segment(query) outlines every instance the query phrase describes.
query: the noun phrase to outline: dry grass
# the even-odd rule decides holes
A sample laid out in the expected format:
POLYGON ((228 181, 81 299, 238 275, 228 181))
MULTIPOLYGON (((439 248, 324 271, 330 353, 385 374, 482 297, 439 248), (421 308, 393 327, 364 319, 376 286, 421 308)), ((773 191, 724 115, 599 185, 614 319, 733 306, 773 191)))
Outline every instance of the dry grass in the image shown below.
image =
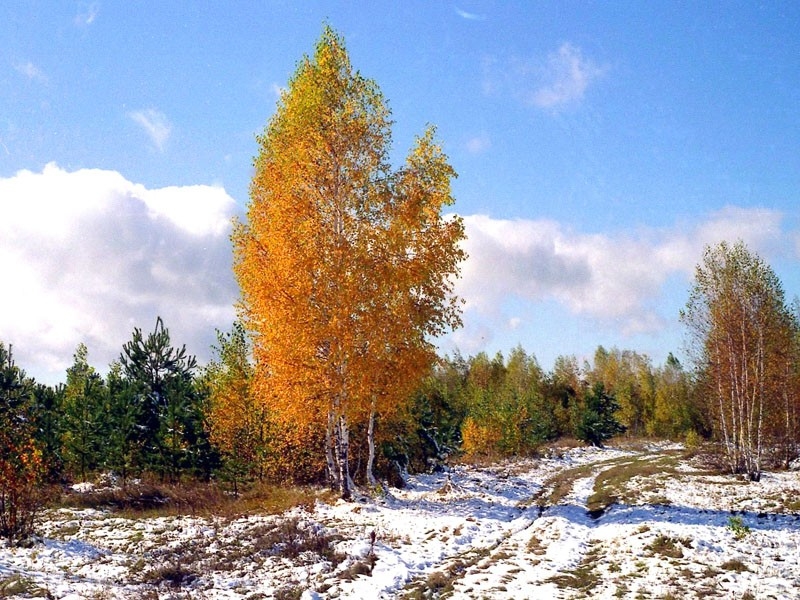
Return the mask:
POLYGON ((594 492, 587 500, 587 510, 592 514, 600 515, 605 512, 612 504, 622 502, 634 504, 640 500, 643 492, 654 492, 658 490, 658 480, 675 475, 679 452, 669 452, 655 459, 651 457, 632 459, 618 459, 614 465, 598 474, 595 483, 594 492), (647 482, 647 486, 637 485, 633 490, 629 484, 633 478, 640 478, 647 482))
POLYGON ((405 591, 401 597, 404 600, 420 600, 441 597, 453 591, 455 581, 458 579, 459 571, 466 567, 461 563, 457 562, 449 568, 443 571, 435 571, 431 573, 422 581, 415 582, 414 584, 407 586, 405 591))
POLYGON ((745 563, 739 559, 734 558, 727 561, 721 564, 720 568, 726 571, 733 571, 738 573, 750 571, 750 570, 745 563))
POLYGON ((74 492, 68 493, 60 499, 60 505, 68 507, 109 509, 123 513, 129 513, 138 516, 169 516, 179 514, 196 514, 211 510, 227 501, 225 495, 216 485, 196 483, 174 484, 161 484, 149 482, 142 482, 116 487, 105 487, 82 493, 74 492))
POLYGON ((654 554, 658 554, 664 557, 678 559, 683 557, 683 548, 691 548, 691 540, 684 538, 675 538, 664 535, 658 535, 647 548, 654 554))
MULTIPOLYGON (((305 591, 304 587, 296 586, 288 586, 278 589, 275 593, 275 600, 300 600, 300 599, 305 591)), ((262 598, 267 598, 266 596, 262 596, 262 598)))
POLYGON ((670 456, 666 456, 654 461, 648 458, 641 459, 617 458, 567 469, 558 473, 545 482, 536 502, 540 506, 552 506, 561 502, 572 490, 576 480, 588 477, 599 470, 595 485, 595 494, 589 498, 588 511, 604 511, 610 504, 628 497, 625 493, 625 483, 633 477, 651 475, 664 472, 668 461, 672 461, 673 467, 676 459, 670 456))
MULTIPOLYGON (((243 530, 236 541, 221 547, 211 547, 204 540, 186 541, 177 546, 163 546, 154 552, 154 561, 158 566, 144 572, 137 578, 140 583, 154 586, 181 587, 190 583, 209 572, 229 572, 242 567, 242 561, 260 566, 275 557, 288 559, 297 565, 308 565, 324 561, 333 569, 347 560, 348 556, 336 550, 335 545, 344 538, 320 527, 302 522, 298 517, 276 519, 243 530)), ((143 565, 136 563, 129 567, 132 575, 139 572, 143 565)), ((368 558, 363 561, 371 567, 375 563, 368 558)), ((359 566, 352 566, 353 578, 359 566)))
POLYGON ((544 484, 536 502, 540 506, 552 506, 559 503, 572 491, 575 481, 582 478, 590 476, 596 467, 595 465, 585 465, 562 471, 547 480, 544 484))
MULTIPOLYGON (((415 580, 408 583, 398 598, 405 600, 418 600, 430 598, 439 598, 444 597, 453 592, 456 582, 463 577, 467 570, 477 565, 481 561, 489 556, 491 550, 482 548, 464 554, 459 558, 451 562, 442 570, 438 570, 431 573, 423 580, 415 580)), ((485 568, 490 568, 494 562, 492 556, 485 568)))
POLYGON ((268 484, 255 485, 238 496, 231 495, 214 483, 190 482, 171 484, 143 482, 119 487, 106 487, 83 493, 69 492, 60 498, 59 505, 63 507, 109 509, 124 517, 136 519, 186 515, 199 516, 217 516, 233 518, 249 514, 279 514, 298 506, 312 507, 315 501, 332 502, 336 495, 326 489, 268 484))
POLYGON ((576 439, 572 437, 564 437, 553 441, 542 444, 539 448, 539 454, 543 456, 548 456, 554 454, 562 454, 564 450, 567 450, 586 446, 585 442, 576 439))
POLYGON ((800 491, 794 491, 794 497, 790 499, 788 497, 784 502, 784 509, 789 512, 800 512, 800 491))
POLYGON ((14 574, 0 580, 0 598, 9 598, 24 597, 29 598, 48 597, 52 597, 47 590, 38 586, 31 580, 18 574, 14 574))
POLYGON ((541 539, 535 536, 532 536, 529 541, 527 545, 527 552, 536 556, 541 556, 545 554, 547 549, 546 545, 542 543, 541 539))
POLYGON ((593 545, 585 555, 581 563, 574 569, 565 573, 554 576, 547 580, 560 588, 569 588, 574 589, 580 592, 587 592, 595 587, 601 581, 601 575, 597 572, 596 567, 601 561, 599 560, 600 548, 593 545))
POLYGON ((142 576, 142 582, 149 585, 160 585, 165 584, 171 587, 176 587, 180 588, 183 584, 188 584, 197 579, 197 574, 191 569, 179 562, 165 564, 145 572, 142 576))

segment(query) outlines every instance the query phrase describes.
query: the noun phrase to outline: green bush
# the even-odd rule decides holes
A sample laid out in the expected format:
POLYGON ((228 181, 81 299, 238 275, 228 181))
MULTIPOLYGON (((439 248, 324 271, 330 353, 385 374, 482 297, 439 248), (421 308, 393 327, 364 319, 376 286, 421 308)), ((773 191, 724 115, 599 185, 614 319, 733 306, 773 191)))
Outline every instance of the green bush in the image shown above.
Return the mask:
POLYGON ((751 531, 750 527, 745 524, 744 523, 742 518, 738 516, 731 516, 728 521, 727 528, 733 533, 734 537, 738 540, 744 539, 751 531))

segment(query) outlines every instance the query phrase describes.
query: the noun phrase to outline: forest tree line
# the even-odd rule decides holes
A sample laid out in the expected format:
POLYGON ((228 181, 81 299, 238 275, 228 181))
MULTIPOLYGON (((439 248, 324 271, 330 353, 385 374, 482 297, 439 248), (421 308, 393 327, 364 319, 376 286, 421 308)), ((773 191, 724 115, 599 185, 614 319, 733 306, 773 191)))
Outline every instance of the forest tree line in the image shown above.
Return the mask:
MULTIPOLYGON (((38 480, 57 484, 93 480, 101 473, 112 473, 123 482, 146 476, 174 482, 189 478, 236 483, 258 480, 324 483, 325 475, 321 455, 324 430, 296 431, 297 425, 278 422, 252 392, 254 367, 245 330, 237 322, 230 332, 219 333, 213 360, 201 368, 184 347, 174 345, 160 317, 150 334, 136 328, 105 376, 88 363, 88 347, 78 345, 64 384, 50 386, 35 382, 13 359, 13 346, 0 342, 0 384, 4 461, 13 458, 39 467, 38 480)), ((707 435, 712 429, 695 394, 691 376, 672 355, 664 366, 654 367, 646 356, 627 350, 597 348, 593 362, 580 364, 574 356, 559 356, 552 371, 544 372, 534 356, 518 346, 508 354, 442 357, 407 400, 397 399, 397 410, 378 427, 378 471, 386 477, 395 469, 418 471, 438 467, 456 456, 494 458, 533 454, 542 444, 567 436, 598 444, 617 434, 682 439, 688 434, 707 435)), ((354 478, 363 483, 367 447, 356 441, 352 460, 354 478)))
MULTIPOLYGON (((12 346, 0 343, 0 427, 4 461, 37 466, 37 482, 64 483, 90 480, 110 471, 123 481, 146 476, 174 482, 190 478, 238 485, 256 480, 324 483, 326 475, 322 458, 325 433, 319 426, 282 422, 279 415, 270 412, 254 391, 254 368, 248 336, 239 322, 228 332, 219 332, 210 363, 200 367, 184 346, 176 346, 160 317, 151 333, 136 328, 105 376, 89 364, 87 346, 79 344, 63 385, 49 386, 37 383, 13 360, 12 346)), ((506 354, 441 357, 409 397, 396 399, 397 408, 377 425, 377 473, 396 482, 404 470, 420 471, 443 466, 450 458, 485 459, 532 455, 544 444, 567 437, 598 445, 615 435, 696 442, 713 437, 724 443, 723 418, 708 393, 708 371, 687 370, 671 353, 663 365, 654 365, 648 356, 632 350, 598 347, 592 359, 581 362, 573 355, 558 356, 549 372, 542 368, 533 354, 518 346, 506 354)), ((772 409, 761 418, 770 424, 761 434, 775 443, 762 447, 764 457, 779 465, 797 456, 797 388, 782 390, 772 409)), ((366 483, 367 440, 356 427, 351 468, 356 482, 366 483)))

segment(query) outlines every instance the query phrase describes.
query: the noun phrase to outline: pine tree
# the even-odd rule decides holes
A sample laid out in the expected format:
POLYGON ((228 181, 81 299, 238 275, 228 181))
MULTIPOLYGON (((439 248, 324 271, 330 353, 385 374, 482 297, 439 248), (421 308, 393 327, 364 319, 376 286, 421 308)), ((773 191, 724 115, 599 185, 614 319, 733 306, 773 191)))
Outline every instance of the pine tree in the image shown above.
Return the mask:
POLYGON ((67 371, 67 381, 64 393, 63 408, 63 444, 65 460, 69 469, 79 477, 81 481, 85 481, 89 473, 97 467, 100 460, 103 442, 103 425, 105 417, 103 410, 105 406, 106 392, 105 384, 101 377, 87 362, 88 350, 84 344, 80 344, 76 350, 73 364, 67 371))
POLYGON ((141 414, 143 407, 138 385, 124 377, 120 362, 111 363, 107 381, 108 388, 106 414, 106 447, 104 464, 121 477, 123 486, 132 474, 138 473, 145 467, 144 444, 139 423, 144 421, 141 414))
POLYGON ((193 384, 193 373, 196 368, 196 358, 187 354, 185 346, 173 348, 168 330, 164 325, 162 319, 158 316, 154 331, 145 338, 140 328, 135 328, 132 339, 123 346, 120 362, 127 381, 134 387, 139 406, 138 415, 146 466, 174 480, 178 477, 180 470, 187 465, 188 447, 185 442, 189 433, 196 431, 195 423, 200 417, 198 409, 199 398, 193 384))
POLYGON ((619 404, 613 396, 607 393, 602 382, 597 382, 586 395, 583 408, 580 410, 575 433, 576 438, 595 446, 602 447, 604 442, 616 435, 624 433, 625 427, 616 420, 615 413, 619 408, 619 404))
POLYGON ((45 480, 50 484, 61 480, 64 474, 64 464, 62 439, 64 422, 63 421, 63 403, 65 386, 61 384, 53 387, 42 384, 36 384, 34 391, 33 419, 35 428, 35 437, 42 453, 42 460, 45 480))

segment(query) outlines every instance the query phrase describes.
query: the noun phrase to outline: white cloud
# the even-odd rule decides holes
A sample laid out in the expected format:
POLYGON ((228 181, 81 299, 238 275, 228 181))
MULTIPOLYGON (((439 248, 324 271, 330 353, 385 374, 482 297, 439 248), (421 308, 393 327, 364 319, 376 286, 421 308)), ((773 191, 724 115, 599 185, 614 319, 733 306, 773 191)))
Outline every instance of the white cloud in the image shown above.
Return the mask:
POLYGON ((18 63, 14 65, 16 71, 30 80, 45 84, 48 82, 48 77, 42 70, 31 62, 27 61, 28 62, 18 63))
POLYGON ((82 4, 80 11, 75 17, 74 22, 76 25, 85 27, 94 23, 99 13, 99 4, 96 2, 92 2, 87 4, 82 4))
POLYGON ((480 154, 490 149, 492 145, 491 140, 488 134, 484 132, 477 136, 468 139, 466 143, 466 149, 471 154, 480 154))
POLYGON ((481 65, 483 77, 482 88, 486 95, 505 94, 513 97, 525 104, 555 111, 579 104, 592 84, 607 72, 608 66, 599 65, 589 58, 585 57, 581 48, 566 42, 545 58, 539 57, 515 57, 487 56, 482 59, 481 65))
MULTIPOLYGON (((239 294, 231 272, 230 217, 238 211, 234 202, 221 187, 195 186, 152 189, 129 181, 116 171, 84 169, 70 173, 51 163, 39 173, 24 171, 0 180, 0 256, 5 284, 0 299, 0 341, 13 344, 18 364, 43 381, 62 381, 77 343, 87 343, 91 363, 102 369, 116 358, 136 325, 149 332, 160 314, 170 329, 173 340, 205 360, 214 341, 214 328, 228 328, 235 315, 233 305, 239 294)), ((538 312, 554 305, 586 322, 609 326, 624 334, 659 331, 665 325, 657 307, 668 283, 677 277, 688 285, 705 244, 741 239, 765 258, 799 251, 797 232, 783 232, 781 213, 770 209, 729 207, 708 215, 702 222, 611 234, 591 234, 575 231, 561 223, 544 220, 501 220, 482 215, 464 216, 468 237, 464 247, 469 254, 456 290, 466 300, 464 326, 451 337, 461 349, 471 353, 483 348, 495 338, 536 326, 538 312)))
POLYGON ((118 357, 123 343, 129 340, 134 326, 151 332, 157 316, 162 315, 176 345, 186 344, 188 351, 206 359, 217 328, 227 329, 234 317, 233 305, 238 293, 231 271, 230 218, 236 211, 235 203, 222 188, 205 186, 175 187, 152 189, 130 182, 117 172, 90 169, 68 172, 51 163, 40 173, 24 171, 0 181, 0 258, 6 283, 0 299, 0 341, 13 344, 18 365, 44 381, 62 381, 77 343, 87 343, 91 363, 102 369, 118 357))
POLYGON ((485 20, 485 16, 480 14, 474 13, 469 12, 461 9, 459 7, 455 7, 454 9, 457 15, 466 20, 481 21, 485 20))
POLYGON ((464 321, 471 326, 454 339, 468 349, 480 345, 480 340, 465 340, 470 329, 485 339, 485 330, 504 331, 518 327, 526 315, 520 313, 520 304, 533 315, 541 305, 554 302, 576 316, 613 327, 625 335, 657 332, 665 326, 655 307, 668 280, 676 275, 688 282, 706 244, 741 239, 762 257, 794 242, 781 233, 781 214, 770 209, 728 207, 710 215, 698 225, 687 227, 678 224, 668 229, 639 229, 633 234, 587 234, 573 231, 557 222, 541 220, 500 220, 481 215, 464 216, 467 236, 464 248, 470 256, 462 267, 462 277, 457 284, 457 293, 466 300, 464 321), (505 314, 509 300, 515 301, 513 316, 505 314), (477 327, 479 321, 491 323, 486 327, 477 327))
POLYGON ((604 74, 605 69, 597 66, 591 60, 584 58, 581 49, 568 43, 563 43, 557 51, 549 55, 541 86, 534 92, 531 98, 532 103, 543 108, 555 108, 581 101, 590 83, 604 74))
POLYGON ((166 143, 170 136, 172 130, 172 126, 167 118, 162 112, 152 108, 150 109, 130 112, 129 117, 139 125, 140 125, 157 149, 163 152, 166 143))

